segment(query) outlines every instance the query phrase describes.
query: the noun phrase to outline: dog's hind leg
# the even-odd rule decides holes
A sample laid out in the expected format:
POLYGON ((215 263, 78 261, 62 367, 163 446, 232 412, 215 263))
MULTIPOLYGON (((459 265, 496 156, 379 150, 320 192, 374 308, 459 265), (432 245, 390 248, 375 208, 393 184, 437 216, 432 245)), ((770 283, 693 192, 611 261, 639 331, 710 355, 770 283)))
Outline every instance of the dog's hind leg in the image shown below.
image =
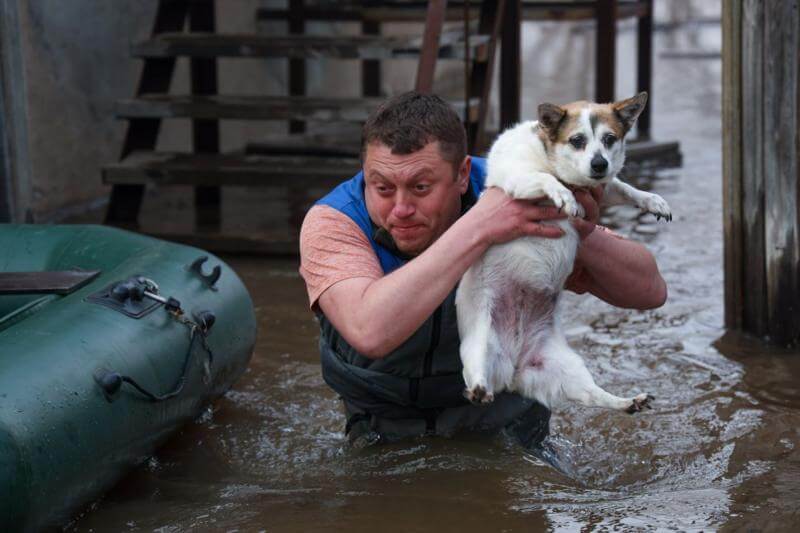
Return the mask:
POLYGON ((494 387, 489 351, 492 297, 491 289, 480 280, 483 260, 479 260, 469 268, 461 280, 456 296, 456 304, 460 341, 460 353, 463 366, 463 375, 466 387, 463 395, 473 403, 488 403, 494 400, 494 387))
POLYGON ((548 406, 552 406, 565 400, 577 402, 589 407, 600 407, 621 410, 632 414, 650 406, 650 402, 654 399, 651 395, 644 393, 631 398, 622 398, 609 393, 596 384, 580 356, 572 350, 561 336, 554 332, 554 336, 548 339, 543 345, 539 356, 526 359, 526 364, 518 369, 517 388, 523 395, 533 398, 548 406))

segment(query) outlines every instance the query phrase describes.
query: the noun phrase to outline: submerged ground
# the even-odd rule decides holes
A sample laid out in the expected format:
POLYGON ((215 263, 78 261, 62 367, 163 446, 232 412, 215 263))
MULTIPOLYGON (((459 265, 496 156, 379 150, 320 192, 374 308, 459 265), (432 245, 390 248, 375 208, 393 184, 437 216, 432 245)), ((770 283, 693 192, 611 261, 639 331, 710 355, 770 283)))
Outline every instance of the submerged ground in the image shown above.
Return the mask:
MULTIPOLYGON (((253 295, 261 329, 252 364, 235 388, 67 528, 72 531, 113 530, 193 531, 200 529, 227 531, 505 531, 638 529, 685 530, 791 530, 800 526, 797 504, 800 491, 800 358, 765 351, 735 339, 722 341, 722 284, 720 60, 712 54, 683 54, 719 50, 719 26, 691 24, 657 34, 654 88, 654 136, 659 140, 680 140, 685 162, 683 169, 661 172, 649 183, 670 202, 676 217, 668 226, 624 208, 609 214, 607 223, 622 233, 646 242, 656 256, 670 290, 669 302, 658 310, 643 312, 616 309, 590 297, 570 296, 565 322, 571 344, 583 353, 597 381, 608 390, 623 394, 646 391, 656 395, 655 409, 635 417, 573 407, 555 413, 552 428, 554 446, 574 472, 568 477, 537 461, 506 438, 425 439, 357 453, 343 448, 343 420, 336 397, 321 380, 316 346, 317 332, 294 261, 230 258, 253 295)), ((525 82, 553 92, 559 81, 551 76, 525 82)), ((635 41, 630 31, 619 40, 622 51, 635 41)), ((580 25, 568 37, 582 43, 580 25)), ((578 79, 582 67, 575 66, 571 75, 578 79)))

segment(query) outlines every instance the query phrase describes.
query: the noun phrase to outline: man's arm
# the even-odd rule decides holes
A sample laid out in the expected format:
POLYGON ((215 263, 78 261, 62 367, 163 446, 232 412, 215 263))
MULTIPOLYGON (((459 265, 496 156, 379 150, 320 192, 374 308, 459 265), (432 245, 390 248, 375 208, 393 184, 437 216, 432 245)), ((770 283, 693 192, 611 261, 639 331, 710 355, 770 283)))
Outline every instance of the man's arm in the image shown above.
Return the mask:
POLYGON ((661 276, 654 258, 647 248, 639 243, 622 238, 610 232, 594 229, 599 215, 598 204, 602 197, 602 189, 596 188, 590 195, 583 191, 576 191, 576 199, 583 205, 586 212, 586 220, 574 222, 581 238, 576 260, 575 270, 566 287, 579 293, 588 292, 613 305, 620 307, 639 309, 649 309, 659 307, 667 300, 667 285, 661 276))
POLYGON ((389 353, 414 333, 443 301, 467 270, 492 244, 505 242, 524 235, 559 237, 562 233, 559 228, 540 224, 542 220, 564 218, 555 208, 538 206, 529 201, 514 200, 498 189, 488 189, 477 203, 425 251, 402 267, 381 279, 353 278, 336 283, 319 296, 319 305, 326 316, 351 345, 365 356, 379 358, 389 353))

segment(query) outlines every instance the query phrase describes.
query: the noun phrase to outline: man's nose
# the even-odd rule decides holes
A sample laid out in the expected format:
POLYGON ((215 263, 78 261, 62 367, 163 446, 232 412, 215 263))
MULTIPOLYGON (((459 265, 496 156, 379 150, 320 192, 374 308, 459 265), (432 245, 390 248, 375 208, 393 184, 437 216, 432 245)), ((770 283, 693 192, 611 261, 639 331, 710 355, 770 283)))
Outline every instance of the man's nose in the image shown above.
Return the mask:
POLYGON ((392 215, 397 218, 401 219, 411 217, 415 212, 415 208, 412 202, 407 198, 400 196, 395 203, 392 211, 392 215))

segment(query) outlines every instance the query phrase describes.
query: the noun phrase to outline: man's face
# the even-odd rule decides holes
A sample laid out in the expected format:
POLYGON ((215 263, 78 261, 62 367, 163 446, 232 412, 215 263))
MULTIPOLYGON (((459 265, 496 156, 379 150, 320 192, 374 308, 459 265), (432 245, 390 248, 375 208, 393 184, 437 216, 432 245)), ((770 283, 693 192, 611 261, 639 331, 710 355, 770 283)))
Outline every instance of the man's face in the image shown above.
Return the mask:
POLYGON ((391 149, 382 143, 374 142, 367 147, 364 159, 365 195, 368 212, 374 223, 388 230, 400 251, 410 255, 416 255, 422 252, 440 236, 458 217, 460 210, 460 197, 468 188, 471 159, 467 156, 456 173, 451 162, 442 159, 439 149, 439 143, 435 140, 418 151, 407 155, 392 154, 391 149))

